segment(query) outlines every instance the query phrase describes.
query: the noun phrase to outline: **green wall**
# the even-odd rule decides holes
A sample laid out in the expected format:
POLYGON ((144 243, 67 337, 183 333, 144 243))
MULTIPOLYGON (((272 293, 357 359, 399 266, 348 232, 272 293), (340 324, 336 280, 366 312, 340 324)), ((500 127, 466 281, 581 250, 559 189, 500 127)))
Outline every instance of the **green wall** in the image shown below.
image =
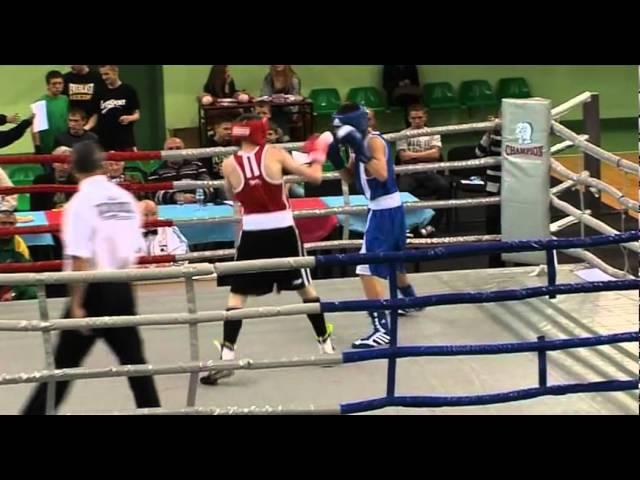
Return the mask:
MULTIPOLYGON (((637 93, 638 87, 638 66, 568 66, 448 65, 420 65, 421 82, 448 81, 457 86, 462 80, 477 79, 486 79, 495 84, 499 78, 521 76, 528 79, 535 95, 551 98, 556 105, 586 90, 601 92, 602 118, 630 118, 638 115, 637 93)), ((164 73, 166 118, 168 129, 197 126, 197 107, 195 101, 206 79, 210 66, 164 65, 164 73)), ((351 86, 381 85, 381 66, 375 65, 354 66, 324 65, 294 65, 301 78, 305 93, 314 88, 336 87, 345 95, 351 86)), ((267 71, 268 65, 232 65, 231 69, 238 87, 258 94, 263 77, 267 71)), ((581 117, 579 109, 574 111, 566 119, 577 119, 581 117)))

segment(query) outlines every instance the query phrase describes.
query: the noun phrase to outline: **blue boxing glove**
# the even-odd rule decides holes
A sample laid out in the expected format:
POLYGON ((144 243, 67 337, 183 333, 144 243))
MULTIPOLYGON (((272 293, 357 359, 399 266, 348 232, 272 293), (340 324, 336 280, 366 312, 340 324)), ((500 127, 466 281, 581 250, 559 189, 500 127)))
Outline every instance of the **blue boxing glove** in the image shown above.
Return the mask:
POLYGON ((346 163, 342 155, 341 151, 340 146, 337 140, 334 140, 329 146, 326 158, 332 165, 337 172, 346 168, 346 163))
POLYGON ((353 127, 348 125, 346 125, 339 128, 336 132, 336 137, 339 143, 347 146, 352 150, 355 155, 356 160, 362 163, 368 163, 373 158, 365 142, 365 139, 360 132, 353 127))

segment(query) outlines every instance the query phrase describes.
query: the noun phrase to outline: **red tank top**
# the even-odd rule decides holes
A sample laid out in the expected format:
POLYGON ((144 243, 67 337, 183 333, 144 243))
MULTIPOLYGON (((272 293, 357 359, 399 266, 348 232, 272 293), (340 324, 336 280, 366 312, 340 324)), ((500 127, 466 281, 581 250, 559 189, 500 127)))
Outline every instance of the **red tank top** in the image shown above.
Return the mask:
POLYGON ((263 165, 267 146, 260 146, 252 153, 240 152, 234 155, 235 162, 242 179, 241 188, 234 194, 242 206, 244 215, 268 213, 289 210, 290 208, 284 182, 274 183, 265 176, 263 165))

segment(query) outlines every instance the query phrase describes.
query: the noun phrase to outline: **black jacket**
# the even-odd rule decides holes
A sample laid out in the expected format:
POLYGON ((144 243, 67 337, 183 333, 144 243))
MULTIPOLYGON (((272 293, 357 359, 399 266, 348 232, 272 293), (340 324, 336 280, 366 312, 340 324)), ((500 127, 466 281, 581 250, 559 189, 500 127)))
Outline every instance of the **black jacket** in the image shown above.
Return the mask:
MULTIPOLYGON (((9 146, 17 141, 22 138, 25 133, 32 124, 32 119, 27 119, 22 121, 18 125, 11 129, 7 130, 0 130, 0 148, 3 148, 9 146)), ((6 115, 0 115, 0 126, 7 124, 7 119, 6 115)))

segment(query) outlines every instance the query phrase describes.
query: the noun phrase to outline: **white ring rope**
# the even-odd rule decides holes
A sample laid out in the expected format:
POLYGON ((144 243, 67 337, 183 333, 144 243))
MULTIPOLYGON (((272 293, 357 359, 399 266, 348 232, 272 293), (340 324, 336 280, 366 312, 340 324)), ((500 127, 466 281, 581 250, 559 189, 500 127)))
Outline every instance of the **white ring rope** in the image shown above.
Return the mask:
POLYGON ((130 365, 114 367, 90 369, 82 367, 65 369, 48 370, 24 374, 0 374, 0 386, 30 383, 42 383, 51 380, 59 381, 123 377, 130 377, 183 374, 208 372, 213 370, 226 371, 249 370, 267 370, 285 368, 316 366, 333 366, 342 364, 342 357, 339 353, 320 357, 296 357, 277 360, 263 360, 255 361, 251 359, 243 359, 230 362, 214 361, 192 362, 185 362, 177 364, 157 366, 149 365, 130 365))
POLYGON ((190 264, 177 267, 170 267, 150 269, 130 269, 115 271, 66 272, 50 273, 32 273, 0 274, 0 284, 9 286, 28 285, 57 284, 93 283, 112 282, 129 282, 172 279, 210 275, 214 273, 214 266, 209 264, 190 264))
POLYGON ((101 317, 77 319, 67 319, 43 321, 23 321, 17 320, 0 322, 0 331, 42 332, 76 330, 80 328, 90 328, 95 329, 128 327, 137 326, 177 326, 216 323, 227 321, 256 319, 283 316, 307 315, 320 313, 320 304, 295 304, 280 306, 257 307, 231 311, 216 311, 192 313, 170 314, 153 314, 111 317, 101 317))
POLYGON ((557 119, 563 116, 571 110, 577 106, 590 102, 593 94, 593 92, 585 92, 571 99, 564 103, 559 105, 552 109, 551 113, 553 118, 557 119))
MULTIPOLYGON (((554 207, 575 218, 591 228, 601 233, 608 235, 614 235, 622 233, 604 223, 596 219, 584 212, 574 207, 568 203, 560 200, 553 196, 551 198, 551 202, 554 207)), ((622 244, 620 245, 636 253, 640 253, 640 247, 638 242, 622 244)))
POLYGON ((219 407, 198 407, 179 409, 142 409, 134 411, 117 412, 90 412, 82 415, 88 415, 115 416, 122 415, 126 416, 139 415, 157 416, 168 415, 172 416, 176 415, 223 416, 272 415, 292 416, 290 415, 341 415, 340 407, 319 407, 312 405, 296 409, 279 405, 277 406, 265 406, 239 407, 233 406, 221 408, 219 407))
MULTIPOLYGON (((484 132, 494 129, 500 125, 501 121, 484 122, 456 125, 420 129, 407 132, 402 132, 383 135, 386 140, 390 142, 394 142, 399 140, 425 136, 444 135, 449 135, 473 132, 484 132)), ((192 159, 216 157, 231 155, 239 151, 238 147, 215 147, 211 148, 190 149, 170 151, 161 151, 161 160, 184 159, 192 159)), ((278 144, 278 147, 288 150, 298 150, 304 147, 304 142, 299 142, 295 143, 290 143, 278 144)))
POLYGON ((640 166, 633 163, 603 149, 583 139, 577 134, 559 123, 554 121, 552 124, 552 129, 554 133, 571 142, 581 150, 595 157, 604 162, 608 163, 625 172, 633 174, 637 176, 640 175, 640 166))
POLYGON ((639 212, 640 208, 640 204, 636 201, 630 199, 614 187, 600 180, 591 177, 588 171, 577 174, 566 168, 555 159, 551 159, 551 169, 563 177, 581 185, 594 188, 601 192, 605 192, 612 196, 616 201, 626 208, 635 212, 639 212))
MULTIPOLYGON (((416 173, 446 170, 458 170, 482 168, 501 165, 501 158, 497 157, 486 157, 488 158, 466 160, 462 161, 442 162, 414 165, 398 166, 395 170, 397 175, 404 175, 416 173)), ((206 181, 189 181, 179 181, 173 182, 174 190, 178 191, 187 190, 194 190, 200 188, 224 188, 224 180, 206 181)), ((322 181, 341 180, 341 175, 337 172, 323 173, 322 181)), ((301 177, 288 175, 284 177, 285 183, 304 183, 308 181, 301 177)))

